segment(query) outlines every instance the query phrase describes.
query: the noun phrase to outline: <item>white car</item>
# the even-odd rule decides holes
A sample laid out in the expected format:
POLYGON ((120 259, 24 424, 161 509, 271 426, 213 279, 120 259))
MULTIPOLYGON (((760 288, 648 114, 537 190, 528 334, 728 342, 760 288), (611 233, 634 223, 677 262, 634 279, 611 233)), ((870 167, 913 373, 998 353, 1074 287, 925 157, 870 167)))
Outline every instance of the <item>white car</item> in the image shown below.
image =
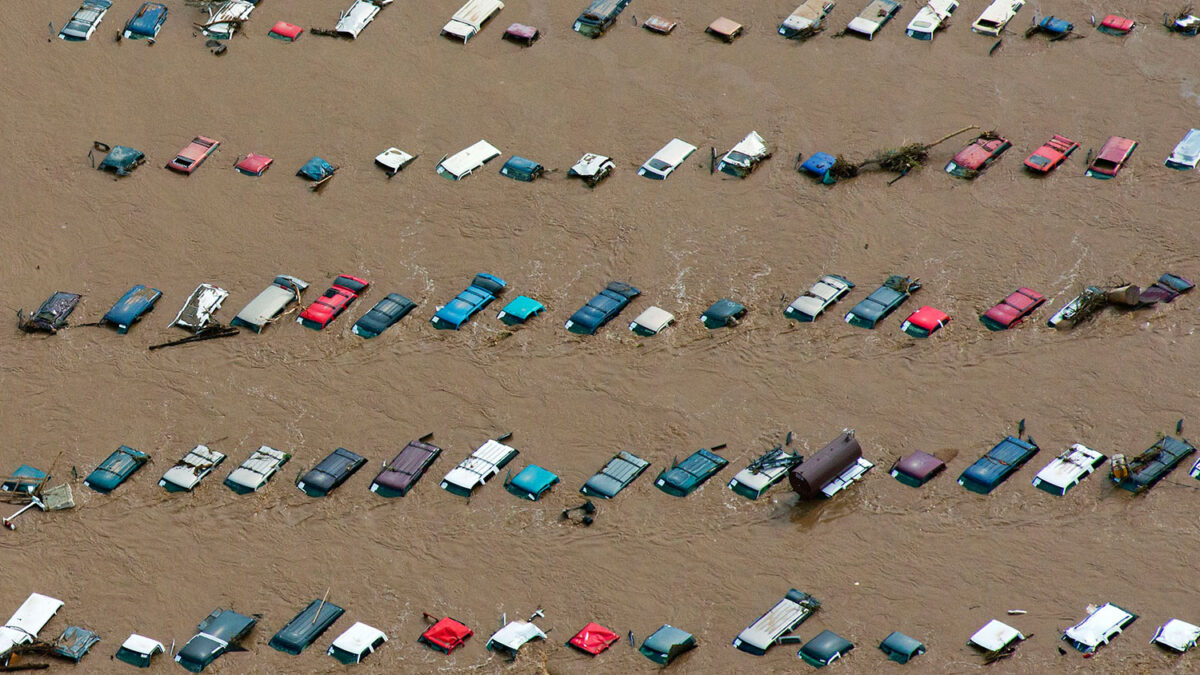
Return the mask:
POLYGON ((375 157, 374 161, 376 165, 384 169, 390 177, 395 175, 402 170, 416 159, 416 157, 396 147, 390 147, 375 157))
POLYGON ((489 651, 502 651, 514 658, 521 647, 533 639, 546 639, 546 634, 534 624, 526 621, 516 620, 509 623, 492 635, 485 646, 489 651))
POLYGON ((327 652, 341 663, 349 665, 359 663, 368 655, 384 644, 389 639, 383 632, 362 622, 356 622, 333 641, 327 652))
POLYGON ((470 39, 475 36, 492 17, 504 8, 504 4, 499 0, 468 0, 453 16, 451 20, 443 27, 441 34, 452 39, 459 40, 465 44, 470 39))
POLYGON ((26 600, 0 629, 0 663, 16 646, 32 643, 39 633, 63 605, 63 601, 37 593, 32 593, 26 600))
POLYGON ((771 153, 768 149, 763 138, 755 131, 751 131, 747 136, 724 155, 716 167, 718 171, 739 178, 744 178, 754 171, 761 162, 771 157, 771 153))
POLYGON ((482 486, 489 480, 498 474, 498 471, 514 459, 520 452, 516 449, 495 440, 490 439, 456 467, 446 474, 441 483, 442 489, 457 495, 469 498, 475 489, 482 486))
POLYGON ((1200 129, 1192 128, 1176 146, 1165 162, 1166 167, 1181 170, 1196 169, 1200 159, 1200 129))
POLYGON ((365 27, 370 24, 383 7, 389 4, 394 0, 357 0, 341 15, 335 27, 337 33, 351 38, 356 39, 365 27))
POLYGON ((227 456, 222 453, 212 450, 201 443, 191 450, 172 467, 166 471, 158 484, 170 492, 191 491, 201 480, 215 469, 227 456))
POLYGON ((75 12, 59 33, 58 37, 66 41, 86 41, 91 37, 112 4, 110 0, 84 0, 82 4, 75 12))
POLYGON ((794 300, 784 311, 785 316, 801 322, 813 322, 827 309, 847 294, 855 286, 849 280, 837 275, 825 275, 817 282, 803 295, 794 300))
POLYGON ((282 313, 291 304, 299 301, 303 292, 308 287, 308 283, 296 277, 288 275, 277 275, 273 283, 261 292, 237 314, 230 325, 245 327, 258 333, 268 324, 282 313))
POLYGON ((656 306, 651 306, 640 314, 630 323, 629 327, 632 332, 647 337, 656 335, 675 321, 675 316, 671 313, 656 306))
POLYGON ((1074 444, 1052 461, 1037 474, 1032 482, 1034 486, 1052 494, 1061 496, 1089 475, 1108 459, 1105 455, 1080 444, 1074 444))
POLYGON ((228 295, 228 291, 210 284, 202 283, 193 292, 169 326, 178 326, 196 332, 200 331, 208 327, 213 320, 212 316, 221 306, 224 300, 228 295))
POLYGON ((901 5, 894 0, 871 0, 865 8, 853 19, 848 23, 847 30, 858 33, 872 40, 875 34, 901 9, 901 5))
POLYGON ((1079 651, 1090 655, 1101 645, 1106 644, 1113 638, 1121 633, 1123 629, 1133 623, 1139 617, 1112 603, 1106 603, 1105 605, 1092 609, 1089 616, 1076 625, 1065 630, 1062 639, 1079 651))
POLYGON ((438 174, 451 180, 460 180, 502 154, 500 150, 485 140, 481 140, 452 156, 443 157, 436 168, 438 174))
POLYGON ((656 180, 664 180, 698 148, 678 138, 674 138, 650 158, 638 171, 637 175, 656 180))
POLYGON ((568 172, 568 176, 581 178, 589 187, 593 187, 608 176, 615 169, 615 164, 609 157, 587 152, 568 172))
POLYGON ((796 8, 780 25, 778 33, 788 39, 809 37, 819 31, 822 21, 835 6, 834 2, 823 0, 807 0, 796 8))
POLYGON ((977 647, 987 652, 998 652, 1015 642, 1024 640, 1025 636, 1016 629, 998 620, 991 620, 973 635, 968 641, 968 645, 977 647))
POLYGON ((1163 646, 1179 653, 1183 653, 1196 646, 1197 642, 1200 638, 1200 627, 1178 619, 1171 619, 1158 628, 1150 643, 1163 646))
POLYGON ((910 37, 924 41, 932 40, 935 32, 942 28, 943 24, 959 6, 959 2, 955 0, 929 0, 918 12, 908 25, 905 33, 910 37))
POLYGON ((231 471, 223 483, 235 492, 241 494, 255 492, 264 487, 271 477, 290 459, 291 455, 282 451, 264 445, 255 451, 238 467, 231 471))
POLYGON ((148 668, 156 654, 166 652, 163 644, 151 638, 137 634, 131 634, 114 655, 116 659, 140 668, 148 668))
POLYGON ((207 10, 210 16, 206 23, 198 25, 206 36, 215 39, 228 39, 232 37, 242 22, 248 20, 256 5, 248 0, 228 0, 214 11, 210 6, 207 10))
POLYGON ((1025 4, 1025 0, 994 0, 982 13, 972 26, 973 31, 986 35, 998 37, 1001 32, 1025 4))

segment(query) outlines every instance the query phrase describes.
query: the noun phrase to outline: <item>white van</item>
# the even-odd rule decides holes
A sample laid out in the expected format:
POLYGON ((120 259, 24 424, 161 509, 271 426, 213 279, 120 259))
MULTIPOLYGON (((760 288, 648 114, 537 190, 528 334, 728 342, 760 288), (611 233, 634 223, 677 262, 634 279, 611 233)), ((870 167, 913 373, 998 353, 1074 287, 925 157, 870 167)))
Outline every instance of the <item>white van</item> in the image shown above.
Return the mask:
POLYGON ((459 180, 485 165, 489 161, 501 155, 501 151, 485 140, 481 140, 471 146, 451 156, 443 157, 436 167, 437 174, 451 180, 459 180))
POLYGON ((674 138, 642 165, 637 175, 656 180, 664 180, 698 148, 678 138, 674 138))
POLYGON ((1016 14, 1025 5, 1025 0, 994 0, 971 26, 973 31, 986 35, 998 37, 1000 33, 1016 14))
POLYGON ((33 642, 39 633, 64 604, 61 600, 37 593, 32 593, 10 618, 0 629, 0 661, 15 647, 33 642))
POLYGON ((878 31, 901 9, 901 5, 894 0, 873 0, 854 18, 848 23, 847 30, 861 34, 871 40, 878 31))
POLYGON ((336 33, 355 39, 367 25, 371 23, 382 7, 389 4, 394 0, 355 0, 351 7, 341 15, 335 27, 336 33))
POLYGON ((823 20, 833 8, 835 3, 827 0, 807 0, 796 8, 780 25, 778 33, 788 39, 809 37, 819 31, 823 20))
POLYGON ((905 32, 909 37, 924 41, 932 40, 935 32, 942 28, 942 24, 948 19, 959 6, 958 0, 929 0, 918 12, 908 25, 905 32))
POLYGON ((483 485, 497 474, 499 470, 513 460, 520 453, 517 449, 495 440, 490 439, 456 467, 446 474, 440 486, 453 494, 469 498, 475 489, 483 485))
POLYGON ((465 44, 468 40, 476 35, 487 21, 504 8, 504 4, 499 0, 470 0, 453 15, 451 20, 441 29, 441 35, 461 41, 465 44))

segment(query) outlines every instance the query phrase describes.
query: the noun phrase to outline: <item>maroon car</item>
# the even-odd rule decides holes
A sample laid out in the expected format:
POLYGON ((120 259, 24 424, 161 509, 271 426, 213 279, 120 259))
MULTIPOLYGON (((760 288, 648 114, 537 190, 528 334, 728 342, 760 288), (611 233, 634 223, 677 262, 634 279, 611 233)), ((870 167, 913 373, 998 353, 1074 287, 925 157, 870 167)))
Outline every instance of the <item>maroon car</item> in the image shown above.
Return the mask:
POLYGON ((1005 152, 1012 146, 1006 138, 980 136, 973 141, 957 154, 945 167, 946 172, 956 177, 972 179, 998 159, 1005 152))
POLYGON ((209 156, 215 152, 220 145, 219 141, 202 136, 197 136, 172 160, 165 167, 169 169, 187 175, 194 172, 209 156))
POLYGON ((441 448, 425 442, 432 435, 426 435, 420 439, 409 442, 393 460, 386 465, 373 481, 370 490, 383 497, 403 497, 423 475, 427 469, 441 453, 441 448))
POLYGON ((990 330, 997 331, 1008 329, 1030 314, 1045 302, 1045 297, 1037 292, 1022 286, 999 303, 991 308, 980 317, 981 322, 990 330))

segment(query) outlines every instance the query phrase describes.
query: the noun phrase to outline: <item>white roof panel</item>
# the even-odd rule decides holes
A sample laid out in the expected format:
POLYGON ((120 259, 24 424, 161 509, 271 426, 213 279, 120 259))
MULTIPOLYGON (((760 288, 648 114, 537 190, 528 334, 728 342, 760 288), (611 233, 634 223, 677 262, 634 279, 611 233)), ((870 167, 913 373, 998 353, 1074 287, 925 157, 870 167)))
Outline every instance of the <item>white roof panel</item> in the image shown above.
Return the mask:
POLYGON ((375 642, 381 638, 386 642, 387 636, 383 632, 362 622, 356 622, 333 641, 332 646, 352 654, 363 655, 375 642))
POLYGON ((509 623, 498 631, 489 639, 488 644, 498 644, 515 652, 528 641, 537 638, 545 639, 545 633, 534 624, 524 621, 517 620, 509 623))
POLYGON ((1024 640, 1025 638, 1017 629, 997 620, 991 620, 971 637, 969 642, 987 651, 997 651, 1017 640, 1024 640))
POLYGON ((1151 641, 1152 644, 1156 643, 1170 648, 1182 653, 1195 646, 1200 637, 1200 627, 1178 619, 1171 619, 1166 623, 1159 627, 1151 641))

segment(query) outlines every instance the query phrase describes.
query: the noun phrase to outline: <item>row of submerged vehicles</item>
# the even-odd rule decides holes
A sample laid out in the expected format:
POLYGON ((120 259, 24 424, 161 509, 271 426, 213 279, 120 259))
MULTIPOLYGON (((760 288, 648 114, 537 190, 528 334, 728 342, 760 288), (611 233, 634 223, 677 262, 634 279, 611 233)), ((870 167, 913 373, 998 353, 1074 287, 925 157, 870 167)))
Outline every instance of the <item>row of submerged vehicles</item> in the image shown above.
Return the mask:
MULTIPOLYGON (((853 431, 847 430, 806 460, 788 449, 792 438, 761 455, 735 476, 729 486, 744 497, 757 498, 785 475, 801 498, 829 498, 863 476, 870 468, 853 431)), ((827 629, 805 642, 791 634, 822 605, 809 594, 791 588, 783 598, 736 636, 733 645, 748 654, 763 655, 774 645, 802 643, 797 656, 814 667, 826 666, 850 653, 853 642, 827 629)), ((23 645, 44 646, 49 653, 78 662, 101 638, 94 631, 69 625, 56 640, 41 643, 36 637, 64 603, 35 592, 0 630, 0 661, 23 645)), ((246 638, 260 619, 220 607, 200 622, 196 633, 173 657, 186 670, 199 673, 246 638)), ((1196 449, 1185 440, 1164 436, 1135 458, 1113 457, 1112 478, 1120 487, 1135 492, 1147 490, 1196 449)), ((971 491, 988 493, 1038 452, 1037 444, 1022 434, 1007 437, 965 471, 958 481, 971 491)), ((328 600, 328 594, 307 604, 271 638, 270 646, 285 653, 300 654, 319 639, 346 611, 328 600)), ((1114 639, 1137 619, 1137 615, 1113 603, 1088 607, 1085 619, 1062 631, 1062 640, 1087 656, 1114 639)), ((405 495, 442 451, 425 438, 411 442, 373 481, 371 491, 390 498, 405 495)), ((488 440, 443 479, 443 488, 466 497, 519 453, 501 438, 488 440)), ((1105 456, 1076 443, 1038 473, 1033 485, 1060 496, 1104 462, 1105 456)), ((714 448, 700 450, 660 474, 655 484, 669 495, 686 496, 727 464, 714 448)), ((580 492, 592 498, 612 498, 646 470, 648 462, 622 451, 585 483, 580 492)), ((326 653, 345 664, 359 663, 389 640, 384 631, 357 621, 331 642, 326 653)), ((310 495, 325 495, 366 462, 341 448, 304 476, 299 485, 310 495)), ((638 651, 656 663, 667 664, 699 644, 692 634, 666 623, 644 640, 638 651)), ((87 477, 86 484, 103 492, 115 488, 149 458, 123 447, 87 477)), ((507 622, 489 638, 486 648, 513 658, 525 644, 547 636, 534 622, 540 611, 528 619, 507 622)), ((426 616, 430 624, 417 641, 448 655, 474 634, 470 628, 454 618, 426 616)), ((1027 637, 1007 623, 992 619, 970 637, 967 643, 991 655, 1012 650, 1027 637)), ((905 485, 920 486, 946 468, 940 459, 918 451, 896 461, 890 473, 905 485)), ((1174 617, 1158 628, 1150 642, 1177 653, 1189 651, 1200 639, 1200 627, 1174 617)), ((258 476, 236 482, 238 492, 258 489, 286 457, 264 446, 236 471, 258 476)), ((153 638, 133 633, 115 653, 115 659, 145 668, 166 648, 153 638)), ((595 657, 620 640, 616 632, 591 621, 565 644, 595 657)), ((532 465, 506 482, 513 494, 536 500, 558 477, 532 465)), ((878 645, 889 659, 903 664, 927 651, 923 642, 896 630, 878 645)), ((24 467, 16 473, 33 483, 37 477, 24 467)), ((170 471, 197 467, 186 459, 170 471)), ((5 483, 6 490, 21 490, 22 483, 5 483)), ((1200 467, 1194 467, 1191 474, 1200 479, 1200 467)))
MULTIPOLYGON (((801 644, 797 657, 817 668, 828 666, 854 650, 853 642, 828 629, 805 641, 793 632, 823 607, 820 599, 794 588, 736 636, 732 644, 743 653, 761 656, 777 645, 801 644)), ((66 603, 47 595, 32 593, 0 629, 0 664, 14 654, 41 648, 45 653, 79 663, 101 639, 97 632, 71 624, 55 640, 42 640, 38 636, 66 603)), ((216 608, 197 625, 196 632, 172 657, 189 672, 202 672, 224 654, 240 650, 261 619, 261 614, 248 615, 231 609, 216 608)), ((311 601, 273 635, 267 645, 281 652, 295 656, 304 653, 344 616, 347 610, 330 601, 327 595, 311 601)), ((1112 602, 1087 607, 1084 619, 1061 631, 1061 640, 1088 657, 1118 636, 1140 617, 1112 602)), ((360 663, 389 640, 386 632, 357 620, 331 641, 326 653, 345 665, 360 663)), ((665 623, 643 640, 638 652, 657 664, 668 665, 700 644, 693 634, 665 623)), ((417 638, 418 644, 448 656, 475 635, 469 625, 450 616, 438 617, 424 613, 425 629, 417 638)), ((485 648, 513 660, 525 645, 548 636, 534 621, 545 615, 538 609, 526 620, 506 621, 487 641, 485 648)), ((966 644, 992 656, 1012 651, 1027 637, 1016 628, 993 619, 971 635, 966 644)), ((1200 627, 1173 617, 1157 628, 1150 642, 1180 655, 1195 647, 1200 637, 1200 627)), ((590 657, 597 657, 621 640, 617 632, 591 620, 564 644, 590 657)), ((161 641, 134 632, 112 654, 115 659, 137 667, 150 667, 155 657, 167 650, 161 641)), ((893 631, 877 645, 888 659, 903 665, 926 653, 926 644, 900 631, 893 631)))
MULTIPOLYGON (((215 317, 230 292, 208 282, 198 285, 168 325, 185 329, 197 337, 241 327, 259 333, 299 303, 309 283, 292 275, 280 275, 236 314, 226 328, 215 317)), ((1117 297, 1128 307, 1138 308, 1171 301, 1195 286, 1190 280, 1166 272, 1145 289, 1130 285, 1108 290, 1089 287, 1054 314, 1047 322, 1050 327, 1070 328, 1086 318, 1109 297, 1117 297)), ((451 301, 437 307, 429 322, 437 329, 458 330, 505 292, 507 281, 488 273, 479 273, 451 301)), ((570 333, 594 335, 642 294, 638 288, 622 281, 612 281, 576 310, 563 324, 570 333)), ((893 274, 845 314, 845 323, 870 330, 898 309, 922 286, 917 278, 893 274)), ((370 281, 350 275, 339 275, 327 290, 298 313, 297 323, 314 330, 324 330, 369 289, 370 281)), ((785 317, 803 323, 813 322, 856 287, 842 275, 826 274, 782 310, 785 317)), ((155 308, 163 292, 139 283, 130 288, 98 321, 123 335, 155 308)), ((18 327, 27 332, 53 334, 69 325, 69 319, 83 296, 58 290, 28 316, 18 311, 18 327)), ((399 293, 389 293, 353 323, 351 332, 366 339, 377 337, 411 313, 418 303, 399 293)), ((991 331, 1013 328, 1045 303, 1044 295, 1022 286, 982 314, 979 321, 991 331)), ((952 318, 944 311, 924 305, 908 315, 899 328, 914 338, 928 338, 948 324, 952 318)), ((737 326, 750 311, 743 303, 723 297, 703 311, 699 321, 710 330, 737 326)), ((655 305, 642 310, 629 324, 629 330, 642 337, 654 337, 675 323, 675 314, 655 305)), ((539 300, 520 294, 500 308, 496 319, 509 326, 523 324, 547 310, 539 300)))
MULTIPOLYGON (((203 10, 208 17, 193 24, 211 39, 229 39, 251 15, 260 0, 225 0, 209 3, 203 10)), ((441 35, 464 44, 477 35, 505 6, 501 0, 467 0, 441 29, 441 35)), ((789 39, 804 39, 823 31, 826 19, 836 4, 830 0, 806 0, 781 22, 777 33, 789 39)), ((592 0, 571 25, 574 31, 591 38, 598 38, 614 26, 631 0, 592 0)), ((927 42, 944 26, 959 7, 958 0, 930 0, 921 6, 906 28, 906 35, 927 42)), ((872 39, 903 7, 897 0, 868 0, 867 4, 847 25, 844 32, 872 39)), ((90 38, 112 5, 112 0, 84 0, 59 33, 61 40, 86 41, 90 38)), ((339 14, 336 26, 328 34, 355 39, 392 0, 351 0, 350 6, 339 14)), ((120 35, 128 39, 155 40, 167 18, 168 8, 159 2, 143 2, 126 24, 120 35)), ((972 31, 998 38, 1027 0, 993 0, 972 24, 972 31)), ((1117 15, 1107 15, 1096 27, 1097 31, 1117 36, 1128 35, 1136 26, 1133 20, 1117 15)), ((1194 36, 1200 29, 1200 18, 1185 11, 1163 23, 1173 32, 1194 36)), ((706 31, 730 42, 742 33, 742 25, 721 16, 706 31)), ((505 37, 529 44, 540 37, 540 30, 531 26, 515 22, 505 32, 505 37)), ((1054 37, 1069 35, 1075 26, 1062 19, 1046 17, 1034 25, 1054 37)), ((669 35, 678 24, 675 20, 655 15, 643 21, 643 27, 652 32, 669 35)), ((293 42, 303 32, 298 26, 281 20, 271 29, 270 37, 293 42)))
MULTIPOLYGON (((973 139, 947 162, 945 171, 955 177, 973 180, 1013 147, 1009 139, 987 131, 973 139)), ((737 178, 747 178, 774 153, 757 131, 752 131, 717 159, 715 152, 709 170, 737 178)), ((437 175, 457 182, 473 174, 504 153, 483 138, 457 153, 444 155, 435 166, 437 175)), ((1113 135, 1094 154, 1089 150, 1085 174, 1100 179, 1114 178, 1128 162, 1139 144, 1132 139, 1113 135)), ((636 174, 652 180, 665 180, 695 153, 698 146, 674 137, 642 164, 636 174)), ((1042 177, 1060 167, 1080 148, 1080 143, 1056 133, 1023 161, 1025 170, 1042 177)), ((204 136, 196 136, 165 165, 167 169, 189 176, 220 148, 220 141, 204 136)), ((578 178, 592 189, 611 175, 616 165, 610 156, 588 152, 567 171, 568 178, 578 178)), ((96 168, 125 177, 145 161, 145 153, 129 146, 96 144, 106 154, 96 168)), ((1165 166, 1179 170, 1196 170, 1200 164, 1200 129, 1189 129, 1164 161, 1165 166)), ((837 183, 839 156, 819 151, 803 161, 797 156, 797 170, 827 185, 837 183)), ((503 163, 499 173, 518 182, 533 182, 548 173, 543 164, 515 154, 503 163)), ((374 162, 390 179, 415 161, 418 156, 391 146, 376 156, 374 162)), ((334 176, 338 167, 316 155, 299 169, 295 175, 312 182, 313 190, 318 189, 334 176)), ((239 158, 233 169, 245 176, 262 176, 273 163, 272 157, 253 152, 239 158)))
MULTIPOLYGON (((802 499, 830 498, 861 478, 875 466, 865 458, 854 430, 846 430, 807 458, 792 450, 792 436, 756 457, 728 481, 729 490, 754 501, 785 478, 802 499)), ((1197 450, 1186 440, 1163 435, 1144 451, 1134 456, 1114 454, 1109 475, 1116 487, 1138 494, 1151 488, 1197 450)), ((956 482, 970 491, 987 495, 1038 454, 1040 447, 1024 433, 1024 419, 1017 436, 1007 436, 963 471, 956 482)), ((507 443, 511 433, 484 442, 442 477, 440 488, 468 499, 516 459, 521 451, 507 443)), ((402 497, 412 490, 443 452, 428 436, 407 443, 396 456, 381 466, 368 491, 386 498, 402 497)), ((1039 471, 1031 481, 1034 487, 1061 497, 1109 460, 1106 455, 1077 442, 1066 449, 1039 471)), ((685 498, 723 470, 730 462, 718 453, 725 445, 701 449, 661 470, 653 484, 666 494, 685 498)), ((311 497, 325 497, 337 489, 368 463, 367 458, 341 446, 296 479, 296 487, 311 497)), ((651 463, 631 452, 623 450, 610 458, 578 491, 587 497, 613 499, 647 470, 651 463)), ((292 455, 264 444, 227 475, 223 484, 239 495, 262 491, 292 455)), ((158 484, 169 492, 191 492, 223 463, 227 455, 200 443, 165 471, 158 484)), ((85 477, 83 484, 104 495, 117 489, 152 459, 147 453, 122 445, 85 477)), ((894 461, 889 474, 903 484, 919 488, 946 469, 945 461, 923 451, 915 451, 894 461)), ((537 501, 561 481, 556 473, 531 463, 513 476, 511 468, 503 483, 506 490, 519 498, 537 501)), ((12 493, 28 491, 47 480, 47 473, 23 464, 2 487, 12 493)), ((1188 471, 1200 481, 1200 459, 1188 471)))

